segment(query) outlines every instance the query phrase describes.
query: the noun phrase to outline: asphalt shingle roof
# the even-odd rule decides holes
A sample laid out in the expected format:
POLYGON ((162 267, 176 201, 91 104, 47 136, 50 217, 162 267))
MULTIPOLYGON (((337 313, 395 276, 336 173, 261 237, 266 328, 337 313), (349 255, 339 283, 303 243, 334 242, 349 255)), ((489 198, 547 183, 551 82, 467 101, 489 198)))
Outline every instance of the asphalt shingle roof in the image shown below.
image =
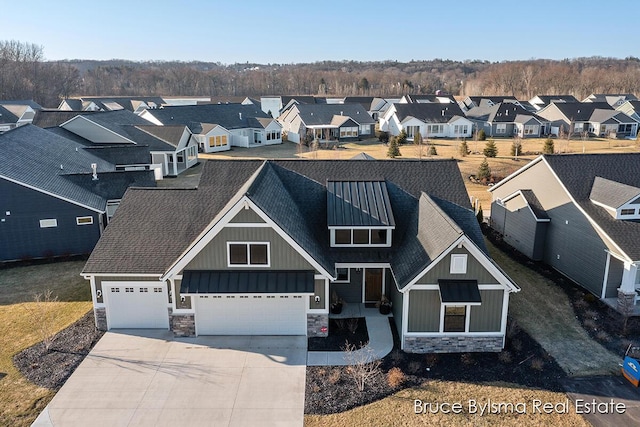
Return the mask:
POLYGON ((265 118, 272 119, 269 115, 261 110, 259 106, 254 105, 230 104, 204 104, 193 106, 172 106, 154 110, 148 110, 147 114, 150 114, 165 125, 183 125, 188 126, 194 123, 213 123, 218 124, 229 130, 235 129, 250 128, 249 119, 265 118))
POLYGON ((396 111, 396 115, 401 123, 408 117, 413 117, 426 123, 448 123, 454 116, 465 117, 465 115, 462 111, 457 103, 410 103, 406 104, 396 103, 392 105, 396 111))
POLYGON ((620 183, 596 176, 592 188, 590 195, 590 199, 616 209, 640 195, 640 188, 633 186, 620 183))
POLYGON ((359 104, 355 103, 353 104, 299 104, 292 108, 297 108, 298 114, 307 127, 317 125, 330 125, 336 116, 350 117, 352 120, 361 125, 374 124, 375 122, 364 107, 359 104))
POLYGON ((623 154, 593 154, 571 155, 544 155, 544 158, 579 205, 618 245, 625 253, 635 261, 640 259, 640 246, 637 242, 640 238, 640 220, 618 220, 614 218, 603 208, 592 203, 590 199, 593 185, 597 177, 634 187, 640 187, 640 153, 625 153, 623 154))
POLYGON ((56 127, 78 115, 84 115, 93 114, 93 111, 78 111, 56 110, 37 110, 32 124, 42 128, 56 127))

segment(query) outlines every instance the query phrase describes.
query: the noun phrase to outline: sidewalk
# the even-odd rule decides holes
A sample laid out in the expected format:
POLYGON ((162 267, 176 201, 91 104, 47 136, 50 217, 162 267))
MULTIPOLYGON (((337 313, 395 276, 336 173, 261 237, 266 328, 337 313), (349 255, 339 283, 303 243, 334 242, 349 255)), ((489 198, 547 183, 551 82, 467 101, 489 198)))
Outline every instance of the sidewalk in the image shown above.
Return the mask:
MULTIPOLYGON (((390 353, 393 348, 393 339, 388 318, 378 315, 374 317, 365 316, 369 338, 369 343, 364 347, 354 352, 361 353, 370 352, 376 359, 380 359, 390 353)), ((349 364, 345 356, 345 352, 337 351, 333 352, 325 351, 311 351, 307 353, 307 366, 345 366, 349 364)))

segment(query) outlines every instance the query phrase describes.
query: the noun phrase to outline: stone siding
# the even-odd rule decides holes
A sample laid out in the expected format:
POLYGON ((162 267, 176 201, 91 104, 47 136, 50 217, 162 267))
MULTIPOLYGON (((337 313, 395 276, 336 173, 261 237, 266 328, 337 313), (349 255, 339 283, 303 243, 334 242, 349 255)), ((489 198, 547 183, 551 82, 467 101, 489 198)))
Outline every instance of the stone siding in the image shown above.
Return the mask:
POLYGON ((195 326, 195 316, 193 313, 185 314, 173 314, 172 309, 169 307, 168 312, 171 332, 172 331, 176 337, 193 337, 196 335, 195 326))
POLYGON ((435 337, 404 337, 404 351, 410 353, 453 353, 476 352, 500 352, 503 348, 503 337, 489 337, 475 336, 435 337))
POLYGON ((102 307, 100 308, 94 308, 94 312, 96 328, 101 331, 107 331, 107 327, 106 308, 102 307))
POLYGON ((329 318, 328 314, 307 314, 307 337, 328 337, 328 324, 329 318))
POLYGON ((635 306, 635 300, 636 294, 635 292, 627 293, 620 289, 618 289, 617 310, 620 313, 624 315, 626 313, 633 313, 635 306))

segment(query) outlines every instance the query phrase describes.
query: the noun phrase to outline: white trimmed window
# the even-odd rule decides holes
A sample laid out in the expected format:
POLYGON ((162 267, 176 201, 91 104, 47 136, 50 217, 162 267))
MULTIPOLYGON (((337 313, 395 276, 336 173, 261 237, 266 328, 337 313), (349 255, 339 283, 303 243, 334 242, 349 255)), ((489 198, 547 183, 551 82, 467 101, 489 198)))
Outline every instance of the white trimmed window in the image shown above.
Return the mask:
POLYGON ((344 229, 331 229, 331 247, 338 247, 344 246, 348 247, 387 247, 391 246, 391 229, 377 229, 361 228, 355 229, 348 228, 344 229))
POLYGON ((226 146, 228 142, 227 141, 227 136, 225 135, 219 135, 217 136, 210 136, 209 139, 209 146, 211 147, 215 147, 226 146))
POLYGON ((39 221, 40 227, 41 228, 52 228, 57 227, 57 219, 43 219, 39 221))
POLYGON ((531 135, 538 134, 539 125, 525 125, 524 128, 524 134, 527 135, 531 135))
POLYGON ((337 277, 334 283, 346 283, 350 282, 350 269, 348 268, 336 268, 336 271, 337 277))
POLYGON ((229 267, 237 267, 241 266, 254 267, 270 267, 270 246, 269 242, 227 242, 227 258, 229 267))
POLYGON ((506 124, 497 124, 496 127, 496 134, 506 134, 506 124))
POLYGON ((467 270, 467 254, 452 254, 451 257, 450 270, 450 274, 466 274, 467 270))
POLYGON ((85 216, 83 217, 76 217, 76 224, 80 226, 81 225, 89 225, 93 224, 93 217, 91 216, 85 216))
POLYGON ((467 305, 446 305, 444 308, 444 317, 443 332, 466 332, 467 305))

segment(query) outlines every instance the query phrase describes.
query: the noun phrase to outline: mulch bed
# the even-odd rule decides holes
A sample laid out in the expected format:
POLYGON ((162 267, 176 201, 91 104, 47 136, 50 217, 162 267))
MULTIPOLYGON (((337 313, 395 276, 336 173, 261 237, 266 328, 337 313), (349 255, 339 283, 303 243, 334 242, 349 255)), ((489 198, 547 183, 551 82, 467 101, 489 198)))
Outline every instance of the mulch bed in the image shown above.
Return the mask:
POLYGON ((607 305, 598 298, 574 282, 544 263, 531 261, 524 255, 503 241, 498 234, 487 228, 485 232, 488 239, 497 247, 510 257, 519 263, 525 265, 556 284, 565 292, 571 303, 576 317, 590 337, 615 354, 620 355, 621 359, 628 346, 640 347, 640 317, 632 317, 628 319, 626 331, 624 329, 624 316, 607 305))
POLYGON ((317 337, 308 338, 308 351, 342 351, 345 347, 346 343, 355 346, 359 348, 366 344, 369 340, 365 319, 363 318, 353 318, 349 319, 330 319, 329 324, 329 332, 327 338, 317 337))
POLYGON ((30 381, 42 387, 54 390, 58 390, 65 382, 105 332, 96 330, 93 309, 79 320, 56 335, 50 350, 46 351, 43 344, 39 343, 22 351, 14 356, 13 361, 18 370, 30 381))
POLYGON ((562 391, 561 381, 566 375, 553 358, 511 320, 508 329, 508 337, 505 350, 500 353, 421 354, 411 354, 400 351, 400 343, 393 318, 389 318, 394 338, 394 350, 383 359, 378 373, 367 381, 363 392, 358 391, 355 381, 349 376, 349 367, 308 367, 306 377, 305 414, 327 414, 340 412, 379 400, 404 388, 418 386, 429 380, 435 379, 479 383, 501 381, 555 391, 562 391), (390 373, 393 368, 398 368, 404 381, 394 387, 388 383, 393 383, 393 376, 398 376, 397 371, 390 373))

